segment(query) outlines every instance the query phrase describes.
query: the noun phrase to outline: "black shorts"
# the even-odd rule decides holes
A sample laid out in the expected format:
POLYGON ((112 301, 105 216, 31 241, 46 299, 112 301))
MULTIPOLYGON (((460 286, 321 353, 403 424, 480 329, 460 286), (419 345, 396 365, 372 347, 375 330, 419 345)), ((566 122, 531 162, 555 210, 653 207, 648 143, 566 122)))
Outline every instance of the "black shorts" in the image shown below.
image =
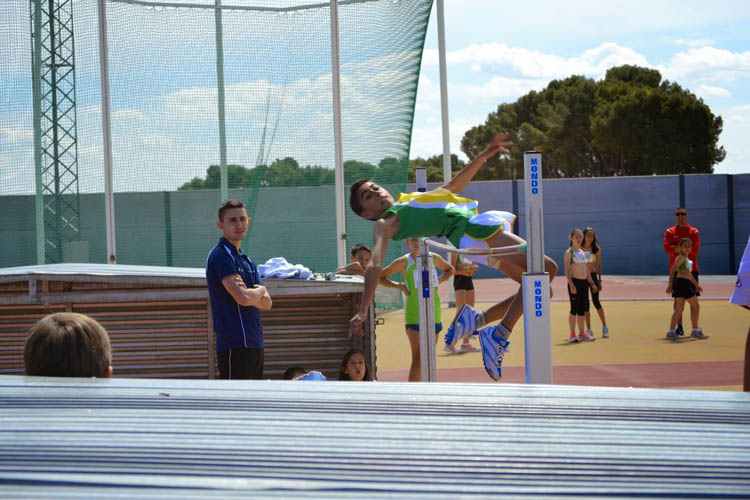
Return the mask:
POLYGON ((697 296, 697 291, 694 285, 689 279, 685 278, 675 277, 673 284, 672 293, 672 297, 677 298, 681 298, 688 299, 697 296))
POLYGON ((473 280, 471 276, 458 275, 454 275, 453 282, 454 290, 474 290, 473 280))
POLYGON ((219 375, 220 379, 263 379, 264 363, 264 348, 257 349, 235 348, 224 351, 217 352, 219 375))
POLYGON ((570 301, 570 314, 572 315, 583 316, 590 308, 589 297, 588 299, 589 291, 589 285, 588 280, 572 278, 573 283, 576 288, 576 294, 572 294, 570 286, 567 287, 570 301))

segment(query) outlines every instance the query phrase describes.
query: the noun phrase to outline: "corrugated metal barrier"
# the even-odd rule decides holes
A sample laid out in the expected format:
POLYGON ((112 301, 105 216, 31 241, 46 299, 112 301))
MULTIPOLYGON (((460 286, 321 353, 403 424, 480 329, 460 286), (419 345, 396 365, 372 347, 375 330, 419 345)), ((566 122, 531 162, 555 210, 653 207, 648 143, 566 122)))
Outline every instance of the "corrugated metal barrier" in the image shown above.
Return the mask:
POLYGON ((0 491, 4 498, 444 498, 473 497, 576 498, 583 497, 750 498, 750 393, 495 384, 449 384, 128 379, 66 379, 0 376, 0 491))

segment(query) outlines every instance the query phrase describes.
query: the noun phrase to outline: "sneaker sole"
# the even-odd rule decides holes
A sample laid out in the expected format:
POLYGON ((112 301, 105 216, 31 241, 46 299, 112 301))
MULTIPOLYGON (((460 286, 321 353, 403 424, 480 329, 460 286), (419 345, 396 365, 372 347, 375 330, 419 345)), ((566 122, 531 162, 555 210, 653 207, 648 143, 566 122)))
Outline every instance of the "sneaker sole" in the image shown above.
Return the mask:
POLYGON ((495 381, 500 381, 502 377, 501 366, 495 367, 493 362, 490 367, 488 365, 487 356, 490 356, 491 360, 495 360, 494 340, 488 341, 491 345, 490 346, 486 345, 484 337, 480 332, 479 336, 481 348, 483 363, 485 370, 491 379, 495 381), (501 373, 495 373, 495 369, 501 373))

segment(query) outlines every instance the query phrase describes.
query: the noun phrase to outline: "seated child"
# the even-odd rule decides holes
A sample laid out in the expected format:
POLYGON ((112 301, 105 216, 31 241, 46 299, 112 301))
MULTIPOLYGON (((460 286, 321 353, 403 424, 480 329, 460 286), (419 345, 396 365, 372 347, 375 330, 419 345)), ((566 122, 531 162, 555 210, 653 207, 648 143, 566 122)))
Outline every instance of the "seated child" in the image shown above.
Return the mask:
POLYGON ((82 314, 66 312, 50 314, 38 321, 29 331, 24 345, 24 366, 26 375, 57 377, 93 377, 108 378, 112 376, 111 351, 109 337, 105 329, 95 320, 82 314))
POLYGON ((372 254, 370 248, 361 243, 357 243, 352 248, 350 253, 351 263, 337 269, 336 269, 335 273, 339 274, 364 276, 364 272, 370 261, 372 254))
POLYGON ((350 349, 345 355, 341 363, 339 376, 339 380, 344 381, 372 381, 371 369, 364 353, 364 352, 359 349, 350 349))
POLYGON ((289 368, 284 372, 283 377, 284 380, 293 380, 297 378, 306 374, 307 372, 305 369, 299 366, 294 366, 289 368))
POLYGON ((283 376, 283 380, 305 381, 325 381, 326 377, 318 371, 308 371, 303 368, 299 366, 295 366, 287 369, 283 376))

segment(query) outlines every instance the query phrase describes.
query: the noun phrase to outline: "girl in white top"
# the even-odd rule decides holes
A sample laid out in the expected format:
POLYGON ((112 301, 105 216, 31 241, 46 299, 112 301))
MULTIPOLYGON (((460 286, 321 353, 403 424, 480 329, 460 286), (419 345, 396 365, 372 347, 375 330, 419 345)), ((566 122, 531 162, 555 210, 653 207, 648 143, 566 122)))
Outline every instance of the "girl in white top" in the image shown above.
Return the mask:
POLYGON ((570 247, 565 252, 563 257, 565 273, 568 284, 568 290, 570 301, 569 325, 570 329, 570 342, 585 341, 591 341, 595 338, 584 331, 584 317, 589 308, 589 286, 593 291, 598 290, 591 277, 585 254, 581 247, 583 239, 583 232, 575 227, 570 234, 570 247), (579 335, 577 338, 575 331, 576 323, 579 330, 579 335))

